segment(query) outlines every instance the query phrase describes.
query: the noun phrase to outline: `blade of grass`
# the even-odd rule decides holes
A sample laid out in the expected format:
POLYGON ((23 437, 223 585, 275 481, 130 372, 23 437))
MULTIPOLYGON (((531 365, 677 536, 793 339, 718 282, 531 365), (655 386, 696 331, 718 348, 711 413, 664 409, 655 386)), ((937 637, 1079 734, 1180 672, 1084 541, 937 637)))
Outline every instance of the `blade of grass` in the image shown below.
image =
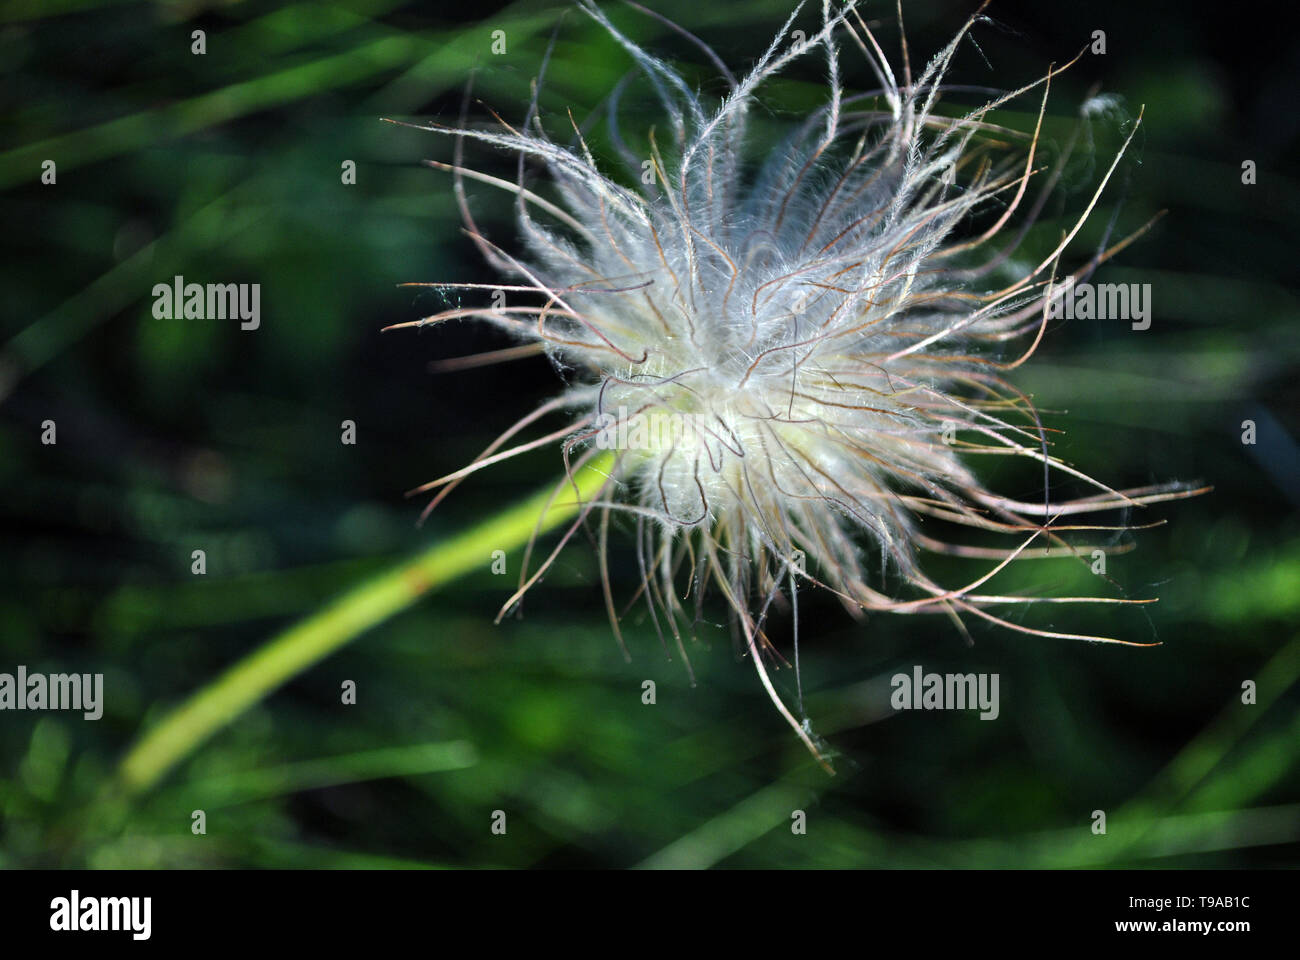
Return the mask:
POLYGON ((464 769, 473 766, 478 760, 474 745, 464 740, 388 747, 342 755, 301 761, 242 772, 231 773, 182 784, 177 791, 203 796, 206 810, 278 797, 298 792, 380 779, 406 777, 464 769))

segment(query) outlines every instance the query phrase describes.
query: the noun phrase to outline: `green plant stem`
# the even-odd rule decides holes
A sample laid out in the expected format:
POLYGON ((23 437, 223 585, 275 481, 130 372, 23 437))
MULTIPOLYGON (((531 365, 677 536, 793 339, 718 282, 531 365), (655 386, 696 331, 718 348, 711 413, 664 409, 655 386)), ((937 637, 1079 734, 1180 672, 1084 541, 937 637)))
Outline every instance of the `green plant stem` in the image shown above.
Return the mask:
POLYGON ((574 475, 579 497, 568 484, 556 496, 550 487, 452 539, 437 544, 356 587, 315 614, 279 634, 196 693, 152 729, 132 748, 120 765, 118 777, 128 794, 146 791, 212 735, 291 678, 331 654, 367 630, 413 604, 423 594, 490 562, 493 550, 511 550, 526 542, 536 531, 545 532, 576 516, 581 501, 590 498, 606 481, 613 457, 604 453, 574 475))

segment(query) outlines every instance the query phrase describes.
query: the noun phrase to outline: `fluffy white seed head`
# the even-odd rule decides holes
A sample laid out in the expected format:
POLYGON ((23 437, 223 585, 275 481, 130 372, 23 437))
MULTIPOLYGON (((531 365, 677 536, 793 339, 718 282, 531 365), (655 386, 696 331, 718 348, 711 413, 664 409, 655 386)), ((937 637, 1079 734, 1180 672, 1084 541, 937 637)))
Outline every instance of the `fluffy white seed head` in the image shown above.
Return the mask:
POLYGON ((1009 560, 1070 550, 1061 536, 1075 515, 1189 494, 1175 485, 1118 493, 1053 457, 1033 404, 1002 375, 1029 356, 1041 336, 1059 257, 1096 204, 1114 163, 1055 251, 1030 263, 1016 255, 1025 225, 1055 182, 1065 156, 1052 168, 1035 168, 1038 137, 991 126, 987 113, 1015 97, 1033 97, 1040 123, 1053 73, 957 117, 938 112, 946 69, 973 20, 915 76, 896 76, 871 30, 851 5, 837 13, 824 3, 821 30, 800 44, 789 41, 790 18, 747 76, 736 80, 702 44, 729 81, 731 93, 713 106, 691 91, 672 69, 625 38, 594 5, 583 7, 623 45, 660 95, 668 131, 637 154, 622 143, 611 106, 611 136, 629 164, 622 180, 596 163, 576 125, 571 144, 556 143, 544 132, 533 103, 522 126, 429 128, 457 136, 456 186, 470 235, 493 265, 513 279, 512 305, 450 310, 429 320, 475 315, 543 348, 571 383, 562 395, 524 418, 470 467, 427 487, 449 482, 536 442, 496 451, 547 412, 572 411, 572 428, 543 441, 561 444, 570 470, 611 449, 610 482, 579 519, 599 517, 602 558, 610 512, 631 514, 651 617, 681 645, 694 620, 680 598, 716 588, 731 608, 768 693, 815 754, 818 749, 778 698, 765 669, 764 617, 773 599, 809 583, 835 592, 850 609, 975 616, 1045 636, 1072 636, 1010 624, 987 609, 1008 602, 1091 599, 998 597, 981 588, 1009 560), (749 112, 760 86, 796 57, 824 56, 830 84, 826 103, 777 142, 755 142, 749 112), (967 463, 972 456, 998 454, 1030 458, 1095 485, 1098 495, 1073 502, 1022 503, 987 492, 967 463), (511 255, 481 235, 464 200, 467 176, 514 191, 524 254, 511 255), (945 588, 926 576, 919 561, 924 548, 1000 560, 971 584, 945 588), (999 552, 940 542, 920 529, 924 517, 1015 534, 1016 546, 999 552), (519 152, 521 177, 513 184, 465 169, 461 157, 467 137, 519 152), (865 59, 880 89, 848 96, 841 86, 841 46, 865 59), (554 203, 529 190, 523 179, 524 159, 542 163, 556 192, 554 203), (888 566, 915 590, 912 597, 892 597, 870 586, 888 566))

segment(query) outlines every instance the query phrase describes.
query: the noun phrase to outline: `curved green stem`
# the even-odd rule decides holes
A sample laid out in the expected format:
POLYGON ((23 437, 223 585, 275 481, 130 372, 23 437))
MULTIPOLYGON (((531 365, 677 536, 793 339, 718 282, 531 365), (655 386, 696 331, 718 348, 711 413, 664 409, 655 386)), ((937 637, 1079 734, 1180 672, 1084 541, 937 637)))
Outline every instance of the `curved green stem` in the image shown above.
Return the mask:
POLYGON ((358 586, 314 614, 275 637, 193 695, 145 735, 123 759, 117 775, 128 793, 139 793, 153 786, 174 766, 225 725, 281 685, 369 629, 414 603, 422 595, 488 562, 493 551, 517 548, 537 532, 547 531, 576 516, 581 504, 606 483, 613 457, 606 452, 576 473, 577 498, 570 483, 557 493, 550 487, 454 538, 435 545, 358 586))

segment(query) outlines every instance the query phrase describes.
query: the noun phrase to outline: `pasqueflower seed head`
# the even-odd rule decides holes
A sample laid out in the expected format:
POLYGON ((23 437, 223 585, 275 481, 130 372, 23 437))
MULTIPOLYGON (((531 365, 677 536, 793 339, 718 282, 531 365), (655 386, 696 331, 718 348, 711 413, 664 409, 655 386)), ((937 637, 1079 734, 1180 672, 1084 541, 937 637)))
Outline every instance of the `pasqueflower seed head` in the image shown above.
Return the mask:
MULTIPOLYGON (((626 147, 618 128, 618 90, 610 99, 607 133, 629 166, 622 179, 598 165, 576 122, 569 143, 553 141, 539 121, 536 92, 519 126, 418 125, 456 138, 451 172, 468 235, 509 284, 429 284, 438 287, 505 291, 511 301, 445 310, 417 324, 474 316, 507 331, 524 343, 491 358, 545 352, 570 383, 560 395, 526 414, 468 467, 418 489, 442 488, 434 505, 464 476, 517 453, 556 443, 569 473, 598 458, 609 477, 560 544, 585 522, 597 520, 606 603, 618 636, 605 557, 610 514, 631 516, 645 599, 657 630, 672 637, 683 655, 706 592, 720 593, 773 703, 819 760, 824 751, 775 691, 764 659, 777 657, 763 630, 770 604, 811 585, 834 592, 852 612, 945 613, 959 626, 970 616, 1038 636, 1123 641, 1033 628, 1001 618, 989 608, 1029 602, 1131 602, 1112 598, 997 596, 984 585, 1012 560, 1073 552, 1063 538, 1078 515, 1192 494, 1179 484, 1115 491, 1054 457, 1036 409, 1003 375, 1029 358, 1044 334, 1052 292, 1077 275, 1058 276, 1059 259, 1092 211, 1138 127, 1139 117, 1086 203, 1049 252, 1029 260, 1020 252, 1025 231, 1057 182, 1069 149, 1051 167, 1035 167, 1050 81, 1064 66, 956 116, 938 112, 949 63, 978 17, 973 18, 913 77, 905 41, 899 74, 852 3, 837 10, 823 1, 819 31, 791 40, 793 13, 746 76, 737 79, 699 38, 669 24, 707 54, 730 89, 718 104, 706 102, 672 68, 628 39, 594 5, 581 6, 625 48, 662 103, 667 133, 648 136, 643 156, 626 147), (824 59, 829 84, 825 103, 774 141, 752 134, 751 111, 759 88, 792 61, 814 54, 824 59), (995 453, 1032 459, 1049 475, 1063 473, 1095 487, 1097 494, 1073 501, 1022 502, 986 490, 967 461, 995 453), (466 179, 513 192, 523 253, 509 253, 478 229, 465 198, 466 179), (952 588, 930 580, 918 561, 925 549, 997 561, 977 580, 952 588), (516 182, 469 170, 462 159, 467 138, 518 152, 516 182), (949 543, 924 533, 926 519, 1012 534, 1018 541, 1004 550, 949 543), (987 121, 990 111, 1022 96, 1038 101, 1034 133, 1019 135, 987 121), (866 61, 879 89, 850 96, 841 80, 844 48, 866 61), (569 412, 566 428, 511 447, 506 444, 547 415, 569 412), (542 165, 552 187, 548 198, 524 185, 525 160, 542 165), (872 586, 888 568, 913 595, 898 597, 872 586)), ((559 548, 534 572, 525 571, 508 610, 554 559, 559 548)), ((1132 237, 1092 256, 1089 271, 1132 237)))

